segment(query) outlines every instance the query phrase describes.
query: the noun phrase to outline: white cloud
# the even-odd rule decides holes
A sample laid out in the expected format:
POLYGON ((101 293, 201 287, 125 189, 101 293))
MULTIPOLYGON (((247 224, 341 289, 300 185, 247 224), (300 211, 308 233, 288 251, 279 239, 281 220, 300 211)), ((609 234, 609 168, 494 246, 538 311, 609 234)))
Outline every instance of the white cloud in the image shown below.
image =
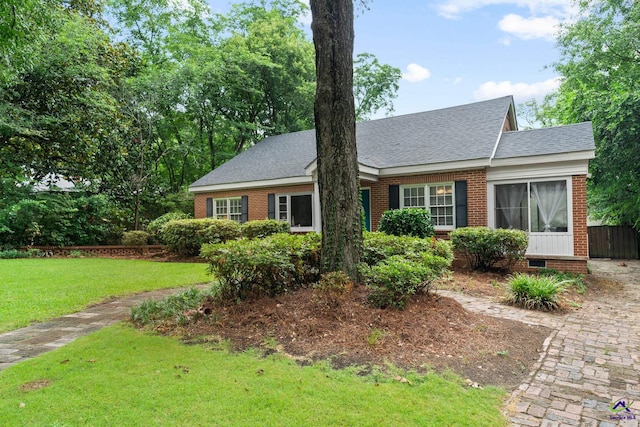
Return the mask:
POLYGON ((464 13, 483 8, 483 7, 495 5, 512 5, 518 7, 528 8, 531 14, 540 15, 567 16, 575 8, 569 0, 444 0, 435 6, 439 15, 451 19, 459 18, 464 13))
MULTIPOLYGON (((509 6, 513 8, 528 9, 529 13, 519 14, 512 13, 505 16, 498 22, 498 27, 508 35, 526 40, 533 39, 540 39, 553 40, 559 24, 565 22, 570 22, 575 19, 579 8, 570 0, 441 0, 441 2, 435 5, 438 14, 448 19, 458 19, 464 14, 489 6, 509 6)), ((511 38, 504 38, 499 41, 505 45, 509 45, 511 38)))
POLYGON ((511 38, 507 36, 501 38, 497 41, 501 44, 505 46, 510 46, 511 44, 511 38))
POLYGON ((540 100, 546 95, 554 91, 559 87, 560 81, 560 77, 555 77, 542 82, 534 83, 513 83, 509 81, 496 82, 490 81, 483 84, 473 93, 476 100, 486 100, 508 95, 513 95, 515 99, 516 103, 524 102, 533 98, 540 100))
POLYGON ((527 18, 514 14, 508 14, 498 23, 498 27, 504 32, 524 40, 537 39, 545 39, 550 41, 554 40, 554 36, 556 33, 560 24, 560 20, 554 17, 549 16, 538 18, 533 17, 527 18))
POLYGON ((406 72, 402 74, 402 78, 412 83, 419 82, 429 78, 431 76, 431 72, 426 68, 414 63, 410 63, 406 68, 406 72))

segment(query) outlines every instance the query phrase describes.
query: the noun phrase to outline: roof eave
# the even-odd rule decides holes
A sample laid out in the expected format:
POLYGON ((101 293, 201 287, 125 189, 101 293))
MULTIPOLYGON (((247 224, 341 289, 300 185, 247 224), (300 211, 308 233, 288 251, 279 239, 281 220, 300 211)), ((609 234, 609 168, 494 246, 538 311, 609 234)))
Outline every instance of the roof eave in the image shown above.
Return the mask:
POLYGON ((584 150, 582 151, 578 151, 553 154, 548 154, 529 156, 512 157, 508 158, 494 158, 491 163, 491 167, 515 166, 529 164, 565 162, 579 160, 589 160, 595 158, 595 150, 584 150))
POLYGON ((290 185, 295 185, 310 184, 314 182, 312 176, 300 176, 296 177, 292 177, 264 180, 227 183, 205 185, 199 186, 190 186, 188 190, 193 193, 198 193, 213 192, 235 190, 250 189, 270 187, 276 187, 290 185))
POLYGON ((448 162, 416 165, 393 167, 380 169, 380 177, 387 177, 440 172, 449 172, 465 170, 480 169, 490 166, 490 163, 488 158, 448 162))

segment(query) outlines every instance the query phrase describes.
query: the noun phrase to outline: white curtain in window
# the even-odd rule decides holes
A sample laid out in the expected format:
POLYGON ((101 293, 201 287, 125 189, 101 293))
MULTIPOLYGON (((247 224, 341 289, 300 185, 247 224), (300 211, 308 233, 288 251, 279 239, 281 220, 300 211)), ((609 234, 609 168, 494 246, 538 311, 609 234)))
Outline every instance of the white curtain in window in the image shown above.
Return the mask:
POLYGON ((551 232, 551 225, 559 209, 566 203, 567 191, 565 181, 556 181, 558 182, 536 183, 531 184, 532 193, 537 203, 539 212, 544 224, 544 232, 551 232))
POLYGON ((496 193, 499 207, 503 212, 509 228, 520 228, 522 220, 527 221, 521 218, 521 205, 524 194, 526 190, 526 185, 522 184, 510 184, 508 185, 504 185, 496 186, 496 193))

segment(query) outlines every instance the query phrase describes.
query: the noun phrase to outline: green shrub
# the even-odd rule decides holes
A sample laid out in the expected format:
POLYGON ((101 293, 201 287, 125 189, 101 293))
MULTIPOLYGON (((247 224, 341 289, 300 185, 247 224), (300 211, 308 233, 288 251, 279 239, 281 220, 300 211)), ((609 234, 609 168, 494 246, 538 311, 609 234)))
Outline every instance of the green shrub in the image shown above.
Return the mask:
POLYGON ((560 293, 564 292, 570 281, 558 281, 555 277, 543 275, 539 276, 534 276, 521 273, 517 273, 508 279, 508 291, 507 302, 530 309, 551 310, 557 309, 557 299, 560 293))
POLYGON ((0 259, 9 259, 30 258, 31 256, 30 252, 16 250, 14 249, 9 249, 7 250, 0 251, 0 259))
POLYGON ((460 253, 467 261, 472 269, 483 271, 494 269, 510 270, 518 260, 523 259, 528 245, 528 237, 525 231, 509 229, 491 229, 484 227, 467 227, 456 229, 449 234, 454 250, 460 253))
POLYGON ((322 274, 320 280, 314 286, 314 297, 320 303, 330 307, 338 307, 351 292, 353 288, 353 283, 349 277, 341 271, 322 274))
POLYGON ((136 231, 132 231, 124 232, 122 239, 122 244, 126 246, 142 246, 147 245, 150 237, 149 233, 145 231, 138 230, 136 231))
POLYGON ((424 239, 415 237, 390 235, 378 232, 365 232, 363 235, 363 254, 362 261, 368 265, 372 266, 394 255, 412 256, 426 252, 432 253, 450 261, 454 260, 450 242, 433 238, 428 238, 424 239))
POLYGON ((409 297, 418 292, 428 291, 430 284, 436 279, 440 277, 450 264, 450 260, 430 253, 422 253, 416 258, 408 259, 404 256, 394 255, 373 266, 369 266, 365 264, 360 264, 360 271, 366 284, 371 290, 368 300, 373 307, 380 308, 390 308, 403 309, 409 297))
POLYGON ((238 301, 265 296, 275 296, 317 281, 319 277, 320 238, 315 232, 304 235, 276 234, 262 239, 229 241, 225 243, 202 245, 201 256, 209 261, 211 271, 220 282, 220 295, 225 299, 238 301))
POLYGON ((163 236, 163 231, 164 227, 169 221, 185 219, 191 219, 191 216, 183 212, 169 212, 157 218, 149 223, 147 227, 147 232, 157 241, 163 244, 165 244, 163 236))
POLYGON ((170 296, 160 300, 146 300, 133 307, 131 313, 131 321, 137 325, 145 325, 154 326, 160 323, 167 322, 182 324, 186 323, 188 319, 188 313, 192 312, 195 317, 202 314, 198 312, 198 308, 210 297, 214 297, 211 290, 200 290, 192 288, 170 296))
POLYGON ((72 194, 64 194, 36 193, 31 198, 21 200, 14 204, 0 209, 0 242, 13 247, 28 246, 58 246, 91 245, 105 244, 119 240, 123 228, 119 225, 121 212, 111 200, 104 195, 83 196, 72 194))
POLYGON ((399 236, 412 236, 421 238, 430 237, 435 235, 435 230, 430 216, 430 212, 422 208, 408 208, 404 209, 389 210, 384 212, 380 221, 379 231, 389 234, 399 236))
POLYGON ((166 223, 162 229, 162 233, 165 243, 170 251, 186 256, 198 256, 202 245, 206 243, 217 243, 239 238, 241 234, 240 226, 237 222, 230 220, 205 218, 203 219, 191 219, 173 220, 166 223))
POLYGON ((266 219, 264 220, 255 220, 247 222, 241 225, 242 235, 245 237, 250 239, 257 238, 263 238, 270 235, 281 233, 290 233, 290 225, 288 222, 271 219, 266 219))

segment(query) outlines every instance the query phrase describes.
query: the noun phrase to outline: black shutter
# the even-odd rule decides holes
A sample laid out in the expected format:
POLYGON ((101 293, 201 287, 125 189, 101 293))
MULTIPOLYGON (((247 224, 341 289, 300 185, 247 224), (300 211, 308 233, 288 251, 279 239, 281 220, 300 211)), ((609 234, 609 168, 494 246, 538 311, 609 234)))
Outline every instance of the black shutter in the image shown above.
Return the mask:
POLYGON ((244 223, 248 221, 248 195, 247 197, 246 195, 241 197, 241 223, 244 223))
POLYGON ((275 194, 271 193, 272 194, 268 194, 268 218, 271 219, 276 219, 276 209, 275 198, 275 194))
POLYGON ((211 198, 207 198, 206 201, 206 217, 213 217, 213 199, 211 198))
POLYGON ((462 181, 455 181, 455 197, 456 213, 455 224, 456 228, 468 226, 468 215, 467 192, 467 181, 466 180, 462 181))
POLYGON ((400 200, 399 185, 390 185, 389 188, 389 209, 399 209, 400 207, 400 200))

